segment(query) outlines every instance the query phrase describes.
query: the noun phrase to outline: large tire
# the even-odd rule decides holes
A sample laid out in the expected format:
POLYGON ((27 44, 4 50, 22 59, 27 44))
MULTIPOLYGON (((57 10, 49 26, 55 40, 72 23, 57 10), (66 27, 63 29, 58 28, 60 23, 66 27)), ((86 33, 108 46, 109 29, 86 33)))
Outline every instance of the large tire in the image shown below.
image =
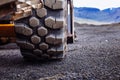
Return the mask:
POLYGON ((67 19, 66 18, 67 14, 66 10, 67 2, 66 0, 44 0, 44 6, 41 8, 36 9, 32 9, 32 14, 30 16, 19 19, 15 21, 15 28, 17 39, 17 41, 16 41, 19 47, 20 47, 21 53, 25 59, 35 60, 48 59, 61 59, 65 56, 66 46, 67 39, 66 32, 66 27, 67 27, 66 23, 67 19))

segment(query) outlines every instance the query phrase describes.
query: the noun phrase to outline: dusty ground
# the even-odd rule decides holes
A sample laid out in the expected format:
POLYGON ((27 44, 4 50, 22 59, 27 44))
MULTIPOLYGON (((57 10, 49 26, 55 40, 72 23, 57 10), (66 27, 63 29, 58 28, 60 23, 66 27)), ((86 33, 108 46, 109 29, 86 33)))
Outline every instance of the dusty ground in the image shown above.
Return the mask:
POLYGON ((58 80, 120 80, 120 26, 81 26, 77 24, 76 25, 76 31, 78 38, 78 40, 73 44, 69 44, 68 46, 68 50, 66 58, 61 61, 57 61, 41 62, 33 62, 35 63, 26 62, 23 60, 21 55, 19 49, 5 50, 1 49, 0 52, 0 80, 42 80, 46 78, 58 80))

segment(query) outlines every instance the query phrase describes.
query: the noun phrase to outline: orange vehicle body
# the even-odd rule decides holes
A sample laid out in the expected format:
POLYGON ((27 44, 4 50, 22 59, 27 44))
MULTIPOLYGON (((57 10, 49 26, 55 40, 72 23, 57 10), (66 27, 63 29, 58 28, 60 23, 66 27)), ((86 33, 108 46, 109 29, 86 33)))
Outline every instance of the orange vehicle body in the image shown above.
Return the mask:
POLYGON ((14 24, 0 24, 0 37, 15 37, 14 24))

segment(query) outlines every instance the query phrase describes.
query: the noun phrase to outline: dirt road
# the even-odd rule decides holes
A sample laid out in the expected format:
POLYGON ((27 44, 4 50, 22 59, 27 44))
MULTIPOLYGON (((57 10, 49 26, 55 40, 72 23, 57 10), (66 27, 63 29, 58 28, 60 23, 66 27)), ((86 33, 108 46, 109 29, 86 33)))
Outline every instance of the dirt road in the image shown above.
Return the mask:
POLYGON ((78 40, 73 44, 69 44, 68 46, 68 50, 66 58, 61 61, 37 62, 25 62, 20 54, 20 53, 19 49, 11 49, 7 50, 1 49, 0 52, 0 80, 43 80, 46 78, 49 80, 54 80, 52 79, 59 80, 120 80, 120 26, 85 26, 77 24, 75 24, 77 36, 78 40))

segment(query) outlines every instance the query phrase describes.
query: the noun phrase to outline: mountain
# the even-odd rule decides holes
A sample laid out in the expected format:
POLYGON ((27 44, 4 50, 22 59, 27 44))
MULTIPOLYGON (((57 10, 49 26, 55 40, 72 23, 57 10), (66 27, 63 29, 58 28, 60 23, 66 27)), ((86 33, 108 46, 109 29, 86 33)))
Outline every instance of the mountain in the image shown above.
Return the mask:
POLYGON ((110 8, 102 10, 96 8, 84 7, 74 7, 74 16, 77 18, 89 19, 102 22, 108 22, 115 23, 120 22, 120 7, 116 8, 110 8))

